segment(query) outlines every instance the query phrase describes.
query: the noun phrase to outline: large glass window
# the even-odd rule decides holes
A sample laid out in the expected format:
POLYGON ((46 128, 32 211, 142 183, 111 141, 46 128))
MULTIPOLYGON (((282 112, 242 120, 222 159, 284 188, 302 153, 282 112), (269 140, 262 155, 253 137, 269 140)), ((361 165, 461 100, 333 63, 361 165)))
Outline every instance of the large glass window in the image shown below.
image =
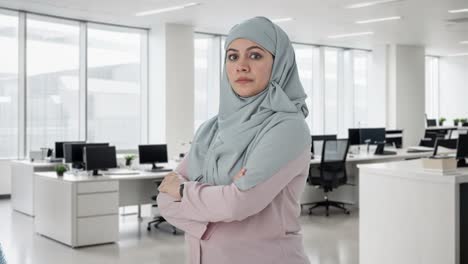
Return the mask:
POLYGON ((146 32, 92 24, 88 24, 88 48, 87 53, 88 57, 87 82, 87 117, 88 123, 87 136, 88 142, 109 142, 121 149, 135 149, 138 144, 144 141, 141 137, 143 111, 142 106, 142 82, 141 77, 142 73, 141 46, 146 32))
POLYGON ((313 96, 314 98, 313 91, 314 86, 313 83, 313 79, 314 67, 313 63, 314 51, 315 47, 308 45, 293 44, 293 46, 295 51, 296 63, 297 64, 299 77, 303 87, 307 95, 306 103, 309 110, 309 114, 306 120, 307 124, 312 128, 312 125, 314 113, 313 96))
POLYGON ((31 15, 27 15, 27 40, 26 47, 27 95, 26 99, 27 111, 27 150, 36 150, 42 147, 53 147, 54 141, 69 140, 77 140, 79 136, 79 30, 79 23, 54 19, 31 15))
POLYGON ((0 158, 18 157, 18 45, 18 16, 15 14, 0 13, 0 146, 0 158))
POLYGON ((438 118, 440 113, 439 112, 439 98, 440 94, 439 93, 439 58, 437 57, 427 56, 425 66, 426 64, 426 70, 425 72, 426 76, 425 99, 425 108, 427 118, 438 118))
POLYGON ((195 34, 194 44, 195 50, 194 54, 195 84, 194 123, 195 132, 201 124, 208 119, 218 114, 219 102, 220 78, 222 66, 221 45, 219 36, 204 34, 195 34))

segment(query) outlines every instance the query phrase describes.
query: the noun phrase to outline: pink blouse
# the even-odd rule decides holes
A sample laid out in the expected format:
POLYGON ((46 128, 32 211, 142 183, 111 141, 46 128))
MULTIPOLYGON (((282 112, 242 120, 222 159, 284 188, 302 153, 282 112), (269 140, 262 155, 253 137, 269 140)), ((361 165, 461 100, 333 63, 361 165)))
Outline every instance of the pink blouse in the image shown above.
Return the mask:
MULTIPOLYGON (((310 263, 304 251, 300 226, 298 219, 300 212, 299 198, 305 186, 309 168, 310 156, 310 147, 307 147, 300 155, 282 168, 275 174, 267 180, 246 191, 239 190, 235 184, 224 186, 213 186, 192 181, 186 182, 182 200, 179 202, 165 193, 159 193, 157 202, 162 215, 170 223, 180 229, 185 231, 185 237, 188 247, 188 263, 193 264, 244 264, 248 263, 263 264, 281 263, 296 264, 310 263)), ((182 177, 187 177, 187 160, 185 159, 176 170, 182 177)))

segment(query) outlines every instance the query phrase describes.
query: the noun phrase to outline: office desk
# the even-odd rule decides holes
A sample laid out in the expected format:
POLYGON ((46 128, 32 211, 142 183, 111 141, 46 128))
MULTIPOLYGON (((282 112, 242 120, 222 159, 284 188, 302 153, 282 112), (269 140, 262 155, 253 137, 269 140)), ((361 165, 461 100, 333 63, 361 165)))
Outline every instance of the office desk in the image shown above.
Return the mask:
POLYGON ((66 174, 62 177, 58 177, 55 172, 43 172, 34 174, 36 178, 35 191, 35 202, 36 214, 34 223, 36 232, 40 234, 73 247, 83 246, 114 242, 118 241, 119 233, 119 222, 118 207, 123 206, 155 203, 150 198, 158 192, 154 180, 161 180, 169 172, 141 172, 136 175, 78 176, 66 174))
MULTIPOLYGON (((431 156, 434 152, 418 152, 408 153, 406 149, 389 149, 387 150, 396 151, 397 155, 375 155, 372 147, 368 154, 365 147, 361 147, 359 154, 351 154, 347 156, 346 165, 349 185, 344 185, 328 193, 330 199, 352 204, 357 207, 359 207, 359 195, 360 181, 358 165, 363 164, 400 161, 408 159, 417 159, 431 156)), ((317 190, 314 186, 307 185, 304 192, 301 197, 301 204, 306 204, 316 202, 323 200, 323 190, 317 190)), ((310 161, 311 166, 317 166, 321 163, 319 155, 310 161)), ((455 151, 442 148, 440 153, 451 153, 455 151)))
POLYGON ((12 187, 11 194, 12 208, 15 210, 33 217, 35 213, 34 206, 34 187, 35 183, 34 178, 34 173, 38 172, 49 171, 53 171, 57 163, 43 162, 32 162, 25 160, 15 160, 10 162, 11 172, 11 179, 12 187))
POLYGON ((359 258, 361 264, 389 263, 410 264, 449 264, 468 263, 467 252, 468 226, 468 168, 458 169, 453 173, 446 175, 424 170, 421 160, 406 161, 366 165, 359 165, 360 173, 360 184, 359 247, 359 258))

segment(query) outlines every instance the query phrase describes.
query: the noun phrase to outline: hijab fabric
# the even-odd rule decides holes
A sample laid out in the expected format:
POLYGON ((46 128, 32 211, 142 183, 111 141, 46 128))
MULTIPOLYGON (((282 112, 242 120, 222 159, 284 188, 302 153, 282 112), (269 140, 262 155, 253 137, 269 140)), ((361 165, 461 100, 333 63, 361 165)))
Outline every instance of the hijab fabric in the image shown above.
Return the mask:
MULTIPOLYGON (((271 76, 267 87, 259 94, 249 97, 241 97, 236 94, 229 82, 225 66, 221 83, 219 113, 201 125, 194 138, 188 157, 188 175, 190 180, 199 180, 204 183, 215 185, 227 185, 233 182, 233 177, 247 164, 257 169, 247 169, 245 176, 234 182, 240 190, 246 190, 266 180, 290 161, 296 158, 310 143, 302 136, 296 137, 297 131, 285 129, 274 129, 280 124, 288 120, 295 120, 305 124, 304 119, 309 114, 305 103, 306 95, 299 79, 295 58, 294 50, 288 37, 284 31, 265 17, 255 17, 233 27, 230 31, 225 43, 225 51, 232 41, 241 38, 253 41, 268 51, 274 56, 271 76), (277 133, 273 137, 288 141, 288 150, 268 153, 268 157, 260 158, 254 161, 248 157, 262 146, 267 146, 276 142, 267 142, 271 133, 277 133)), ((310 133, 305 125, 302 133, 310 139, 310 133)))

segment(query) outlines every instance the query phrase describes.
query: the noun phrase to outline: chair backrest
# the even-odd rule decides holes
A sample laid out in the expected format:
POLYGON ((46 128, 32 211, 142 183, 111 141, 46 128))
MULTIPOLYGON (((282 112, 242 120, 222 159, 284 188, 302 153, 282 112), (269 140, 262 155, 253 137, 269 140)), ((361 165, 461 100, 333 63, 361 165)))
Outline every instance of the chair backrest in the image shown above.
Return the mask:
POLYGON ((426 130, 425 133, 424 137, 420 142, 420 146, 430 147, 434 147, 435 145, 436 139, 444 139, 445 135, 446 134, 436 133, 438 132, 433 132, 426 130))
POLYGON ((426 120, 427 124, 427 127, 432 127, 437 126, 437 120, 435 119, 428 119, 426 120))
POLYGON ((337 135, 335 134, 330 134, 326 135, 311 135, 311 142, 312 140, 311 151, 312 153, 317 154, 321 153, 322 148, 321 147, 323 144, 323 140, 330 139, 337 139, 337 135), (315 142, 318 142, 317 146, 320 147, 319 149, 315 148, 314 145, 315 142))
POLYGON ((346 183, 347 179, 346 168, 346 159, 349 148, 349 143, 348 139, 338 139, 334 140, 325 140, 323 145, 320 169, 321 186, 323 187, 325 191, 329 191, 338 186, 346 183))
POLYGON ((438 138, 435 143, 433 155, 437 155, 439 145, 440 146, 450 149, 457 149, 457 139, 444 139, 438 138))

